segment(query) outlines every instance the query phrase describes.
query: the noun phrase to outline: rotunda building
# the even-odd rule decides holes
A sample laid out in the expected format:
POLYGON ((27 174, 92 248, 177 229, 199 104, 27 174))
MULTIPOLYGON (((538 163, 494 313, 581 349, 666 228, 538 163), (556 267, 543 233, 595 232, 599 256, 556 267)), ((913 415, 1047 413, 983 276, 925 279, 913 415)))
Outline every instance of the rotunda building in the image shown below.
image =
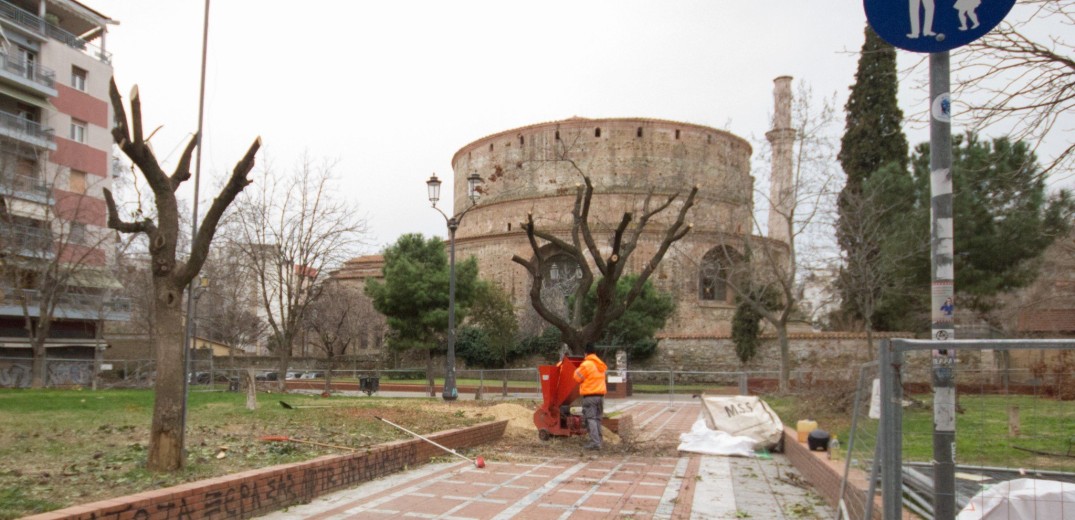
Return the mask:
MULTIPOLYGON (((752 225, 754 179, 750 173, 751 146, 747 141, 728 132, 704 126, 674 121, 636 118, 583 119, 574 118, 511 129, 476 140, 460 149, 453 157, 454 183, 453 203, 456 215, 470 206, 466 178, 476 172, 484 181, 479 203, 466 214, 456 233, 456 253, 459 258, 477 257, 482 278, 497 282, 511 297, 518 311, 533 313, 529 299, 530 277, 524 268, 510 260, 514 254, 528 259, 534 256, 522 225, 531 213, 538 228, 570 239, 571 213, 583 174, 589 176, 594 186, 590 220, 598 245, 605 246, 625 212, 635 212, 636 221, 647 195, 652 194, 652 204, 659 204, 678 192, 676 203, 648 225, 628 263, 627 273, 638 273, 658 248, 665 232, 693 185, 700 188, 687 218, 694 228, 670 248, 650 279, 658 289, 673 294, 677 309, 659 336, 664 338, 721 337, 729 335, 734 307, 734 292, 722 282, 722 274, 741 252, 752 225)), ((546 298, 564 298, 573 291, 577 265, 566 255, 548 264, 542 287, 546 298)), ((762 237, 753 237, 759 241, 774 242, 762 237)))

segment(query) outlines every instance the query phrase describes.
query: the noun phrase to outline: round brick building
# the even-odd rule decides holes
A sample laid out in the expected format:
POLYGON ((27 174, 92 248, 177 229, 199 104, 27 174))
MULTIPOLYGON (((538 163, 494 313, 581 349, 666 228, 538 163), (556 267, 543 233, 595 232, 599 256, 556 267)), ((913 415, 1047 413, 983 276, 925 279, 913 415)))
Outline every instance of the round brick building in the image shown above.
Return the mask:
MULTIPOLYGON (((750 174, 751 145, 741 137, 709 127, 666 120, 630 118, 596 119, 574 118, 522 127, 487 136, 462 147, 451 160, 455 176, 453 202, 457 214, 469 206, 466 177, 476 171, 484 180, 481 199, 464 217, 455 237, 458 258, 477 257, 482 278, 497 282, 511 296, 517 308, 534 318, 529 299, 530 278, 524 268, 511 261, 513 254, 530 259, 533 254, 521 224, 531 212, 538 228, 569 238, 572 209, 583 172, 589 176, 595 187, 590 219, 599 246, 606 246, 613 228, 627 211, 634 211, 637 219, 647 194, 652 191, 654 204, 663 202, 669 195, 680 193, 678 205, 694 185, 700 186, 695 205, 686 216, 694 229, 671 247, 650 280, 660 289, 673 294, 678 307, 660 337, 672 338, 727 336, 734 307, 733 295, 718 276, 730 261, 721 246, 742 252, 744 235, 752 229, 754 179, 750 174)), ((638 272, 641 264, 651 258, 679 207, 674 205, 649 224, 628 264, 627 272, 638 272)), ((563 262, 553 261, 544 276, 546 298, 562 298, 573 289, 574 261, 565 256, 563 262)))

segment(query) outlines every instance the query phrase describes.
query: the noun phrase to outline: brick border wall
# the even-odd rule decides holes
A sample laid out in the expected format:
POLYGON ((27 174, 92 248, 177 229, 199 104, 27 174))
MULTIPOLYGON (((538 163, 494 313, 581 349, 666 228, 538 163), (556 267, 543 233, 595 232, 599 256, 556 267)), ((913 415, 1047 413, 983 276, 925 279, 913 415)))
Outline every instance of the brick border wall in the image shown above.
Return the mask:
MULTIPOLYGON (((784 453, 788 459, 833 508, 838 508, 838 498, 845 462, 842 460, 833 461, 828 459, 828 452, 810 451, 807 445, 798 442, 797 431, 785 426, 784 437, 784 453)), ((853 520, 862 520, 859 516, 865 511, 864 504, 868 487, 868 475, 852 467, 844 499, 848 506, 849 514, 853 520)), ((872 518, 881 518, 881 507, 875 507, 872 518)))
MULTIPOLYGON (((295 504, 307 503, 318 496, 392 474, 428 461, 433 457, 446 455, 444 451, 418 438, 378 445, 363 453, 324 456, 308 461, 275 466, 188 483, 168 488, 76 506, 28 517, 33 520, 77 519, 82 520, 146 520, 180 518, 233 519, 248 518, 279 510, 295 504)), ((440 432, 426 437, 451 449, 472 447, 500 439, 508 425, 506 420, 440 432)))

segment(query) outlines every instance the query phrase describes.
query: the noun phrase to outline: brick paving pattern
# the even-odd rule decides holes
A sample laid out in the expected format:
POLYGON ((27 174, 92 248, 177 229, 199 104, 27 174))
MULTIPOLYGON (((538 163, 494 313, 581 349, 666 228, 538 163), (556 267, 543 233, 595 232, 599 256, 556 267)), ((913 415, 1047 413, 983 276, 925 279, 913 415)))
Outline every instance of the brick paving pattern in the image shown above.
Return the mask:
MULTIPOLYGON (((564 456, 529 462, 488 462, 484 470, 463 462, 431 465, 378 483, 368 484, 264 517, 272 520, 311 519, 369 519, 404 518, 456 520, 547 519, 734 519, 752 513, 751 518, 781 518, 800 497, 774 492, 769 483, 794 469, 755 459, 734 459, 686 454, 676 457, 649 456, 644 453, 629 455, 600 454, 577 457, 564 456), (743 507, 736 507, 740 490, 737 485, 744 486, 743 507)), ((678 434, 689 430, 701 412, 698 402, 662 402, 624 401, 607 406, 606 411, 621 411, 634 415, 636 438, 640 446, 658 439, 678 441, 678 434)), ((786 518, 811 518, 797 514, 786 518)))

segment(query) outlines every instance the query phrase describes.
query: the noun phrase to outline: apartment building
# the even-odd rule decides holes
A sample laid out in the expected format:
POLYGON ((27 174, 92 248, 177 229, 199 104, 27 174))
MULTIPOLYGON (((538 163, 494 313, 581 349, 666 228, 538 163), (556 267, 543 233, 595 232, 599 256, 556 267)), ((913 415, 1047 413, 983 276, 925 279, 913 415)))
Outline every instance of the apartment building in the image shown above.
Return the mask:
MULTIPOLYGON (((100 348, 100 326, 105 320, 124 320, 129 314, 129 302, 111 295, 121 287, 110 272, 115 260, 115 234, 107 229, 103 189, 111 187, 111 129, 113 116, 108 91, 113 66, 105 42, 111 19, 82 3, 71 0, 0 0, 0 358, 23 358, 31 356, 25 318, 28 314, 35 327, 41 318, 40 301, 51 297, 56 303, 46 348, 48 358, 85 358, 100 348)), ((7 380, 20 365, 7 363, 7 380)))

